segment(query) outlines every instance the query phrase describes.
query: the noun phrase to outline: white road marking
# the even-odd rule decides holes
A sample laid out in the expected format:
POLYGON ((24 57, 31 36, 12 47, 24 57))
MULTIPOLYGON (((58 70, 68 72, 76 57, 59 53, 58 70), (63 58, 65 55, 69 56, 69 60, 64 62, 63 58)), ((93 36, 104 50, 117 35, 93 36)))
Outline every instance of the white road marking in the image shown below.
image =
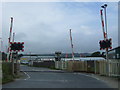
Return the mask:
MULTIPOLYGON (((89 75, 88 75, 81 73, 76 73, 82 75, 93 78, 99 80, 101 80, 93 75, 95 74, 89 75)), ((76 74, 75 72, 74 74, 76 74)))
POLYGON ((92 77, 98 80, 100 80, 100 79, 94 76, 94 74, 92 74, 92 77))
POLYGON ((30 75, 23 71, 27 76, 27 77, 28 78, 24 79, 25 80, 29 79, 30 77, 30 75))

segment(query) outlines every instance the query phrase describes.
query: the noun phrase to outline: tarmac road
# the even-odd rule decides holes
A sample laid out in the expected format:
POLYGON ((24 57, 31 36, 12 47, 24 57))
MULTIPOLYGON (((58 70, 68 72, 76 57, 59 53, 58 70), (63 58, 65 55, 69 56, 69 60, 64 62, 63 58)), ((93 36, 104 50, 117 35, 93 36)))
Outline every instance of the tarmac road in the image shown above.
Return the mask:
POLYGON ((92 77, 91 75, 79 73, 74 73, 64 72, 60 70, 53 70, 45 68, 30 67, 26 66, 21 66, 21 69, 24 73, 24 77, 19 79, 17 79, 13 82, 8 83, 3 85, 3 88, 110 88, 106 83, 102 81, 97 78, 92 77))

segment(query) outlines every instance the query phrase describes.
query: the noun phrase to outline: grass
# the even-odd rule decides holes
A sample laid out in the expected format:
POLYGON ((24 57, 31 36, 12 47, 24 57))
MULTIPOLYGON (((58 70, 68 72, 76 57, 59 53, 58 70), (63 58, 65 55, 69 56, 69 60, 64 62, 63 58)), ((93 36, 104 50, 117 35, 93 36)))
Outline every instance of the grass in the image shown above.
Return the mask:
POLYGON ((12 74, 12 70, 11 66, 12 68, 12 63, 10 62, 3 62, 2 65, 2 84, 4 84, 10 82, 14 80, 14 76, 12 74))
POLYGON ((3 62, 2 65, 2 84, 4 84, 9 82, 14 81, 14 79, 22 77, 19 75, 15 75, 17 74, 13 75, 12 74, 12 63, 10 62, 3 62))
POLYGON ((2 78, 0 78, 0 84, 2 84, 2 78))
POLYGON ((8 83, 9 82, 14 81, 14 77, 11 75, 6 75, 6 77, 2 78, 2 84, 8 83))

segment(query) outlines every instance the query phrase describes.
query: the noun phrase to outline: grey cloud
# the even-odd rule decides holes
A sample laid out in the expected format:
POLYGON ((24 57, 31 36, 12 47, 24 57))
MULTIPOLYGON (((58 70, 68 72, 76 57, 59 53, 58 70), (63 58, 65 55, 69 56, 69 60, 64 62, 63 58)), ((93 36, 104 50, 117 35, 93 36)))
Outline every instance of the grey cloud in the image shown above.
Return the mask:
POLYGON ((19 33, 15 33, 15 40, 25 40, 23 39, 28 37, 27 36, 25 33, 21 32, 19 33))
MULTIPOLYGON (((85 7, 83 3, 83 6, 82 3, 77 3, 77 5, 72 3, 67 3, 67 6, 63 4, 66 4, 64 3, 52 3, 46 2, 48 3, 19 3, 21 4, 15 3, 11 3, 5 4, 4 8, 3 9, 3 23, 4 41, 5 39, 7 44, 7 39, 9 35, 9 20, 11 15, 13 15, 14 19, 14 23, 13 30, 16 34, 15 39, 17 41, 24 41, 25 43, 25 53, 29 52, 38 53, 53 53, 58 50, 58 51, 67 52, 71 52, 69 32, 70 27, 72 30, 72 34, 74 47, 74 51, 77 52, 87 52, 98 51, 99 49, 99 40, 103 40, 103 36, 100 18, 98 7, 95 2, 92 4, 93 6, 90 6, 88 2, 86 5, 90 7, 85 7), (92 7, 94 6, 95 4, 96 8, 92 7)), ((109 36, 113 38, 113 46, 116 47, 117 41, 116 42, 117 35, 116 37, 117 30, 116 26, 117 28, 116 22, 117 18, 113 16, 117 13, 112 13, 112 7, 108 15, 109 25, 108 27, 110 28, 109 32, 109 36), (114 27, 110 26, 114 25, 114 27), (115 30, 115 32, 112 31, 115 30)))

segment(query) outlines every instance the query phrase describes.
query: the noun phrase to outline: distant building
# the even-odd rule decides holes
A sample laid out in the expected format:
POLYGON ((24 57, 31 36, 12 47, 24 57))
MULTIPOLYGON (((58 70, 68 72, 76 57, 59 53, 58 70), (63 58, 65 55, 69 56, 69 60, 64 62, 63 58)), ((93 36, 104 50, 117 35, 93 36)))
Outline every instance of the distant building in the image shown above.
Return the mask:
POLYGON ((108 59, 120 59, 120 46, 118 47, 117 47, 108 51, 108 59))

